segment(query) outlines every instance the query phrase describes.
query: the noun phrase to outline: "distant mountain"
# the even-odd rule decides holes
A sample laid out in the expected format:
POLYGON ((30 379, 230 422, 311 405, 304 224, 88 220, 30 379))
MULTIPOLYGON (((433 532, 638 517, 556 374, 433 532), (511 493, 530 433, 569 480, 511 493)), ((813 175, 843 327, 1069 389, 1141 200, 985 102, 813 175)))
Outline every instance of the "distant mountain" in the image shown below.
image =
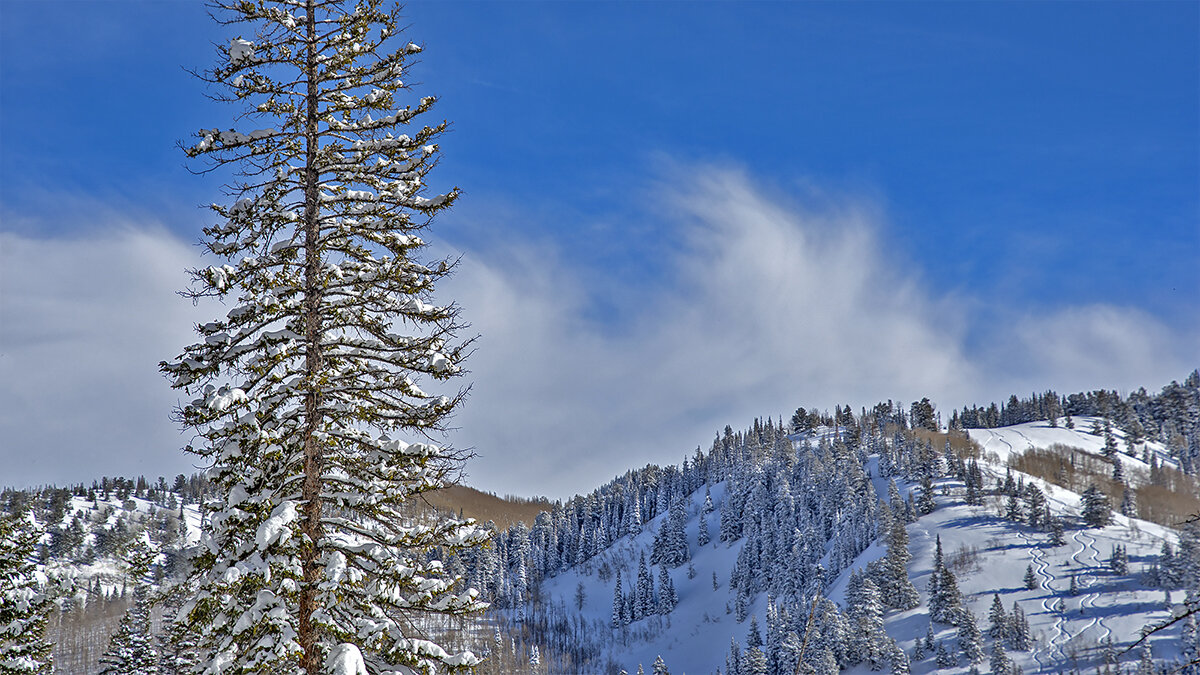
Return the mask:
MULTIPOLYGON (((889 402, 855 415, 840 407, 833 416, 798 410, 799 429, 757 419, 745 432, 726 431, 678 466, 640 468, 499 534, 495 547, 460 563, 468 577, 494 604, 492 658, 479 672, 649 672, 656 661, 674 673, 773 673, 887 670, 891 672, 1032 672, 1178 670, 1200 655, 1200 632, 1183 620, 1131 648, 1143 631, 1195 607, 1200 583, 1200 526, 1184 522, 1200 509, 1194 450, 1200 425, 1200 380, 1194 373, 1183 386, 1173 383, 1159 396, 1086 395, 1039 397, 1056 417, 1004 426, 939 432, 931 403, 906 410, 889 402), (940 538, 942 565, 934 562, 940 538), (528 664, 536 645, 538 665, 528 664)), ((1003 407, 1005 419, 1028 415, 1033 406, 1015 397, 1003 407)))

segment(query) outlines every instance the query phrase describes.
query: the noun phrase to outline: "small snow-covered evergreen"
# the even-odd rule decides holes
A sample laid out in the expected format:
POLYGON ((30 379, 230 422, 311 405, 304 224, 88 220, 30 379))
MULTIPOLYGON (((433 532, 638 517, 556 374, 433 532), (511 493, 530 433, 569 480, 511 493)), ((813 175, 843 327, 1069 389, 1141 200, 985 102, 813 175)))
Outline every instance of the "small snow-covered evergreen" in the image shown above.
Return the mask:
POLYGON ((1081 515, 1087 527, 1103 527, 1111 523, 1111 507, 1107 496, 1094 484, 1088 487, 1081 496, 1081 515))

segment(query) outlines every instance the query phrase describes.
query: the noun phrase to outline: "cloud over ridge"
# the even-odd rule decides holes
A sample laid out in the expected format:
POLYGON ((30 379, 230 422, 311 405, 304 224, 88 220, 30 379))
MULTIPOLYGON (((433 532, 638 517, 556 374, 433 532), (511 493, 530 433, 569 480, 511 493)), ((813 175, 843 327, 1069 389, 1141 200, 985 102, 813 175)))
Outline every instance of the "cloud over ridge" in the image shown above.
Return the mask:
MULTIPOLYGON (((1195 337, 1137 308, 1096 303, 1035 313, 1011 306, 983 315, 967 310, 974 299, 947 296, 925 286, 911 265, 890 252, 879 210, 860 200, 834 198, 814 207, 760 188, 746 172, 686 165, 667 172, 655 207, 679 245, 661 256, 662 272, 644 280, 616 280, 573 267, 552 243, 514 241, 465 251, 459 272, 439 289, 439 297, 457 300, 481 341, 468 366, 473 389, 450 440, 479 454, 468 466, 469 482, 488 491, 560 497, 587 490, 632 466, 676 461, 726 424, 745 425, 753 416, 786 415, 797 406, 869 405, 881 399, 933 398, 942 407, 1049 388, 1157 387, 1199 365, 1195 337), (610 317, 592 312, 597 297, 620 309, 610 317)), ((0 231, 0 439, 15 462, 6 484, 77 481, 114 473, 173 474, 191 466, 168 415, 176 396, 155 370, 158 360, 174 355, 193 338, 189 326, 208 315, 173 294, 186 282, 182 269, 198 264, 198 251, 160 228, 117 224, 101 235, 40 239, 0 231)))

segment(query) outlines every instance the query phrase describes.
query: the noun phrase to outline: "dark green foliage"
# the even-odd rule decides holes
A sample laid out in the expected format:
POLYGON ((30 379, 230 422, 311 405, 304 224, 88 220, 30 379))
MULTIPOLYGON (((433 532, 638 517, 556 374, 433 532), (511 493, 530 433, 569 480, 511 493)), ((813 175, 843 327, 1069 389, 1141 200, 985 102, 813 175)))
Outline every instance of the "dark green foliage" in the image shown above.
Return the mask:
POLYGON ((0 675, 51 673, 50 659, 51 647, 45 640, 45 629, 52 602, 48 591, 37 575, 32 558, 40 532, 27 517, 0 515, 0 675))

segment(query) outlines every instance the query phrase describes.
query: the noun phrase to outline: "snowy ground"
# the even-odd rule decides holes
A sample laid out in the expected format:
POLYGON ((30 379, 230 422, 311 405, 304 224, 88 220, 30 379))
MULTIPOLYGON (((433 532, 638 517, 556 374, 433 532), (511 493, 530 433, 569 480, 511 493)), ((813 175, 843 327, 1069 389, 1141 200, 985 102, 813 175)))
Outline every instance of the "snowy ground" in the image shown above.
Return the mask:
MULTIPOLYGON (((1167 617, 1163 591, 1145 589, 1139 579, 1172 531, 1153 523, 1116 516, 1114 524, 1102 529, 1078 529, 1079 496, 1025 475, 1042 488, 1055 515, 1068 516, 1067 544, 1050 547, 1048 534, 999 518, 996 505, 973 507, 963 504, 961 482, 944 480, 938 486, 951 488, 951 496, 938 496, 939 508, 910 526, 910 577, 921 593, 922 605, 915 609, 886 615, 886 629, 910 655, 918 637, 924 636, 929 625, 925 590, 932 567, 936 536, 940 533, 945 555, 955 571, 961 589, 982 630, 987 631, 987 613, 996 592, 1008 611, 1016 600, 1026 614, 1037 643, 1033 652, 1010 652, 1010 657, 1027 673, 1056 672, 1071 668, 1073 655, 1081 667, 1094 668, 1100 656, 1096 645, 1111 637, 1118 649, 1132 641, 1143 627, 1167 617), (1105 565, 1115 544, 1127 545, 1130 571, 1120 577, 1105 565), (1027 591, 1023 582, 1027 564, 1034 567, 1040 587, 1027 591), (1068 593, 1074 575, 1080 591, 1074 597, 1068 593)), ((641 535, 623 538, 587 564, 544 581, 543 593, 554 601, 573 607, 577 584, 583 584, 586 599, 581 613, 611 640, 610 657, 633 674, 640 663, 647 670, 660 654, 673 673, 697 675, 723 669, 732 637, 745 645, 749 622, 736 622, 727 583, 742 541, 730 545, 716 540, 725 483, 710 490, 717 510, 709 516, 709 529, 715 540, 704 548, 696 546, 703 489, 691 496, 687 529, 696 577, 689 579, 686 564, 670 572, 680 600, 670 617, 654 617, 633 623, 624 633, 609 627, 615 579, 601 580, 599 570, 604 564, 621 569, 625 591, 636 576, 639 552, 648 554, 662 516, 645 525, 641 535), (713 589, 714 571, 720 588, 713 589)), ((999 464, 983 463, 989 486, 1004 472, 1003 463, 1012 452, 1059 443, 1098 452, 1104 438, 1089 434, 1090 419, 1076 419, 1076 429, 1054 428, 1043 422, 989 430, 974 430, 970 433, 999 464)), ((1173 632, 1154 641, 1155 660, 1174 656, 1173 632)), ((831 585, 830 598, 840 603, 850 571, 845 572, 831 585)), ((883 555, 885 549, 876 543, 856 560, 856 568, 883 555)), ((763 626, 767 597, 759 594, 750 610, 763 626)), ((932 655, 912 664, 913 673, 934 672, 932 655)), ((954 644, 954 628, 935 624, 935 636, 954 644)), ((886 499, 886 480, 875 479, 877 490, 886 499)), ((1140 460, 1127 458, 1127 466, 1144 467, 1140 460)), ((968 672, 966 665, 946 672, 968 672)), ((902 493, 913 486, 901 485, 902 493)))
MULTIPOLYGON (((968 429, 969 436, 981 446, 985 455, 1000 465, 1004 465, 1012 455, 1023 453, 1028 447, 1044 449, 1056 444, 1077 448, 1097 455, 1101 454, 1105 443, 1103 434, 1094 434, 1090 431, 1101 422, 1100 418, 1080 417, 1073 419, 1074 429, 1065 428, 1063 420, 1059 418, 1057 427, 1052 427, 1046 420, 992 429, 968 429)), ((1135 455, 1128 455, 1125 434, 1114 427, 1112 434, 1116 440, 1123 466, 1135 477, 1148 475, 1149 466, 1141 459, 1143 448, 1156 455, 1160 464, 1178 468, 1178 463, 1167 454, 1164 445, 1154 442, 1137 443, 1135 455)))

